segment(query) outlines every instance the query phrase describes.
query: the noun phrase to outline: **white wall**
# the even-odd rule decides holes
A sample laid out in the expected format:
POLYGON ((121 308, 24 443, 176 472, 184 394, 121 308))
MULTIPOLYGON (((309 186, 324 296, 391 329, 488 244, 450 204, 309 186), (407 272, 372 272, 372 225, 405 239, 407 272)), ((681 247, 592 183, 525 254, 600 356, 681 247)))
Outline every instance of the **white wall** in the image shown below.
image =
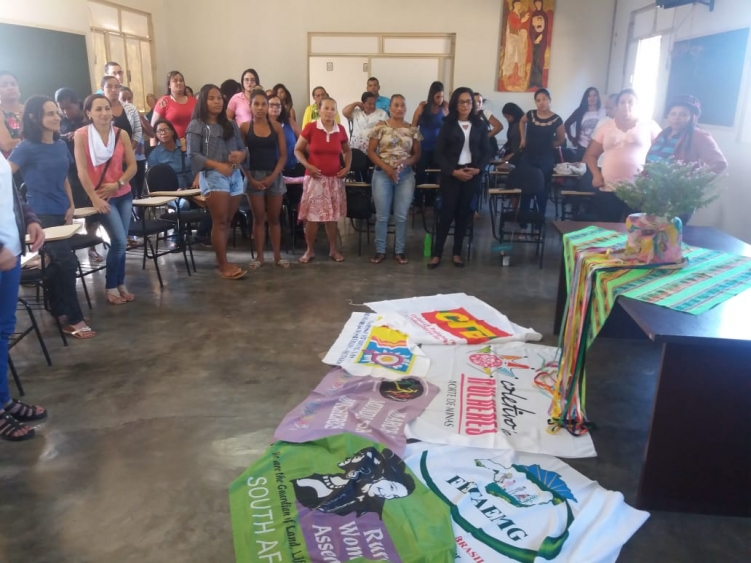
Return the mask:
MULTIPOLYGON (((500 24, 502 0, 473 0, 469 3, 450 0, 382 0, 375 3, 362 0, 331 0, 322 3, 309 0, 288 0, 284 2, 249 2, 245 0, 225 0, 212 4, 217 9, 206 9, 203 0, 164 0, 171 38, 183 35, 185 41, 175 45, 170 59, 172 66, 184 72, 188 83, 196 88, 207 82, 219 83, 228 78, 239 79, 242 70, 251 66, 259 72, 262 85, 268 88, 277 82, 284 82, 292 93, 297 109, 311 103, 307 85, 307 32, 436 32, 457 33, 454 86, 466 85, 482 92, 498 113, 505 102, 512 101, 527 109, 533 108, 532 94, 507 94, 493 91, 497 75, 500 24)), ((567 116, 578 103, 584 90, 590 85, 605 86, 614 0, 558 0, 553 29, 550 81, 549 85, 554 98, 554 109, 567 116), (586 33, 582 33, 582 24, 586 17, 586 33)), ((382 93, 388 95, 397 91, 400 86, 382 83, 382 93)), ((425 97, 429 84, 424 84, 425 97)))
MULTIPOLYGON (((692 224, 713 226, 747 242, 751 242, 751 221, 749 217, 751 206, 751 144, 741 142, 741 124, 751 111, 751 50, 747 48, 746 65, 734 127, 703 126, 714 136, 729 163, 728 176, 721 180, 724 191, 718 201, 696 214, 692 224)), ((714 11, 710 13, 707 7, 700 5, 686 6, 666 11, 662 18, 672 16, 672 22, 665 41, 669 49, 672 42, 751 26, 751 11, 748 0, 718 0, 714 11)), ((632 11, 651 5, 652 0, 617 0, 616 29, 613 38, 613 55, 609 76, 610 89, 614 91, 625 85, 623 72, 627 51, 627 36, 632 11)), ((658 91, 665 91, 670 69, 666 67, 662 70, 658 91)), ((658 108, 662 107, 664 100, 658 100, 658 108)))
MULTIPOLYGON (((93 52, 89 35, 89 14, 86 0, 0 0, 0 22, 83 34, 87 35, 87 43, 89 55, 89 64, 93 66, 93 52)), ((151 13, 155 39, 156 68, 156 78, 160 94, 168 68, 170 36, 165 24, 164 0, 120 0, 117 4, 151 13)))

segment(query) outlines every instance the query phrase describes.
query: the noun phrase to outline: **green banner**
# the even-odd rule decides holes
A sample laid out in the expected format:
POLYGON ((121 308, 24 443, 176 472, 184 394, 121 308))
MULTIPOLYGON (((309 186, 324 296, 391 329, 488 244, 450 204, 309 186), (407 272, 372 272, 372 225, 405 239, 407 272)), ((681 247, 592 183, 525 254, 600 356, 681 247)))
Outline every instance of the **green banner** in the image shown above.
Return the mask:
POLYGON ((401 458, 384 446, 352 434, 339 435, 301 444, 278 442, 272 445, 263 456, 230 485, 229 493, 236 561, 242 563, 375 562, 432 563, 453 563, 456 550, 449 509, 440 499, 417 479, 401 458))

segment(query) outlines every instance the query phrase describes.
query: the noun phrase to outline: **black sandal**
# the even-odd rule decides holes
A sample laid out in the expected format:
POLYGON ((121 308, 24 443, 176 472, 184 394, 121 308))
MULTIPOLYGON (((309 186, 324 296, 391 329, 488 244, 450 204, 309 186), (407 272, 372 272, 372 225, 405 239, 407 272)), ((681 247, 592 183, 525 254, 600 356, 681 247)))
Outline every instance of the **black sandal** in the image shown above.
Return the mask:
POLYGON ((385 253, 377 253, 370 259, 371 263, 378 264, 382 262, 386 257, 385 253))
POLYGON ((20 422, 26 422, 43 420, 47 418, 48 414, 46 410, 34 405, 29 405, 11 398, 11 402, 7 405, 3 407, 5 412, 20 422))
POLYGON ((35 429, 30 429, 26 434, 20 435, 16 434, 21 430, 22 430, 27 426, 14 418, 13 416, 6 412, 0 414, 0 439, 8 441, 17 442, 24 441, 33 438, 35 435, 35 429))

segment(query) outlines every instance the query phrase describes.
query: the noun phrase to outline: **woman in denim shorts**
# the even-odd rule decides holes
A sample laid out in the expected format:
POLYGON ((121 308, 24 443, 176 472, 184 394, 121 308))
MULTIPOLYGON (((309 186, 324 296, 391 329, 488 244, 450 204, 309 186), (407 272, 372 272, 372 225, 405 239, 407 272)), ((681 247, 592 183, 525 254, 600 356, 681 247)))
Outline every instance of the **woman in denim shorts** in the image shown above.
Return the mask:
POLYGON ((287 157, 285 136, 280 124, 269 119, 269 103, 264 91, 255 91, 251 98, 252 121, 242 124, 241 129, 249 154, 249 164, 247 173, 249 202, 253 216, 253 237, 255 241, 257 258, 248 265, 252 269, 258 269, 264 262, 265 223, 268 222, 271 242, 275 264, 288 269, 290 262, 280 257, 281 237, 280 215, 286 187, 283 180, 282 173, 287 157))
POLYGON ((223 99, 219 88, 211 83, 201 88, 191 121, 187 130, 187 146, 193 174, 199 174, 199 186, 206 201, 212 221, 211 241, 215 252, 220 276, 226 279, 240 279, 248 272, 227 261, 226 250, 229 231, 231 221, 238 209, 241 197, 245 190, 245 180, 242 170, 247 154, 237 125, 227 117, 223 99))

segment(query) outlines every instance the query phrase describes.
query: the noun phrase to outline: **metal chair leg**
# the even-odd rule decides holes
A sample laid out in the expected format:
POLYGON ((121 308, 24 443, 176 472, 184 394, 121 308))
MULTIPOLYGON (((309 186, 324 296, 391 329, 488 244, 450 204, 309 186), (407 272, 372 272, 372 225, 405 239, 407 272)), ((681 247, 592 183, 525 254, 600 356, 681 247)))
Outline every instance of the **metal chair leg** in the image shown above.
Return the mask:
POLYGON ((19 377, 12 360, 9 354, 8 359, 8 366, 13 378, 17 388, 21 397, 25 396, 25 393, 19 377))

